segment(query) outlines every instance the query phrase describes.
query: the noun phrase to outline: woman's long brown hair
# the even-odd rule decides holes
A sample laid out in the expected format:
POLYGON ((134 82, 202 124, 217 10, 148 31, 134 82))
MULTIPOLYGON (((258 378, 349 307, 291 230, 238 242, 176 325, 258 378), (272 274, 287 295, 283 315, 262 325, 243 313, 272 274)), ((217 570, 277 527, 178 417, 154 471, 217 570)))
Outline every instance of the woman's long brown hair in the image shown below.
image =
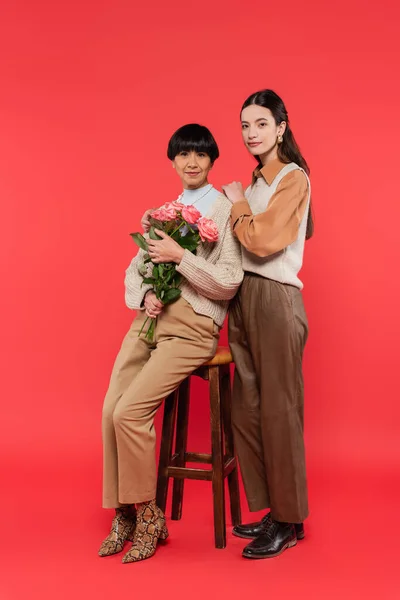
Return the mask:
MULTIPOLYGON (((265 89, 257 92, 248 97, 244 103, 241 110, 250 105, 257 105, 269 109, 271 112, 277 125, 284 121, 286 125, 282 143, 279 144, 277 150, 279 159, 284 163, 294 162, 300 167, 309 175, 310 170, 306 161, 302 154, 291 130, 287 111, 283 101, 276 93, 269 89, 265 89)), ((310 239, 314 232, 314 226, 311 199, 308 216, 306 234, 306 239, 310 239)), ((260 158, 257 159, 260 164, 260 158)))

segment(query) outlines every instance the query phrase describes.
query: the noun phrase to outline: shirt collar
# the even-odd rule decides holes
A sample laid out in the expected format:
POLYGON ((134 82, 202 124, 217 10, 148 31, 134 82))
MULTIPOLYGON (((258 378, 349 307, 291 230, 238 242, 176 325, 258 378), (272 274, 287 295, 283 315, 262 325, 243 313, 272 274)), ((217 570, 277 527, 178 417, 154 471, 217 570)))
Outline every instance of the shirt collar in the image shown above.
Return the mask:
POLYGON ((278 174, 278 173, 287 165, 278 159, 274 159, 274 160, 268 163, 262 167, 257 167, 253 172, 253 184, 258 178, 263 177, 267 184, 271 185, 273 181, 278 174))
POLYGON ((197 201, 203 197, 208 198, 212 189, 213 189, 213 184, 208 184, 200 188, 194 189, 184 189, 180 197, 180 201, 181 201, 185 204, 192 204, 197 201))

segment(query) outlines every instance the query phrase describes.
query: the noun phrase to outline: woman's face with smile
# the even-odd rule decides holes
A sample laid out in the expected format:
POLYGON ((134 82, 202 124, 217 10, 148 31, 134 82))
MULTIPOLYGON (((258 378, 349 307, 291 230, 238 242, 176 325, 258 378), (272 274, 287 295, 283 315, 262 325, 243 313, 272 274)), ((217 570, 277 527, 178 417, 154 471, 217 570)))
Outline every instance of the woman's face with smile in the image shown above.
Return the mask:
POLYGON ((212 167, 210 157, 205 152, 186 151, 182 151, 178 154, 177 154, 172 162, 175 169, 181 180, 184 189, 197 189, 202 187, 208 183, 208 174, 212 167))

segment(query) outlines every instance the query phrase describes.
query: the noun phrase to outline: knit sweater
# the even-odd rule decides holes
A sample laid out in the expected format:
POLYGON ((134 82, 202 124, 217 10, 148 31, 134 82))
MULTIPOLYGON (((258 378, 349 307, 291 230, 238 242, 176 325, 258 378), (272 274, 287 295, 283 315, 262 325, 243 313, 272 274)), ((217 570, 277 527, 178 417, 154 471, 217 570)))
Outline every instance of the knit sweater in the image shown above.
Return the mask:
MULTIPOLYGON (((177 271, 182 274, 184 278, 180 288, 184 299, 189 302, 196 313, 211 317, 217 325, 222 326, 228 309, 229 301, 235 294, 241 283, 243 275, 240 245, 233 235, 230 224, 230 218, 231 204, 224 195, 219 195, 207 216, 213 220, 217 226, 219 233, 218 241, 214 243, 205 242, 199 244, 196 255, 186 250, 180 263, 177 267, 177 271)), ((143 300, 147 291, 152 289, 152 285, 142 285, 142 277, 137 269, 143 262, 144 251, 140 249, 138 253, 126 271, 125 282, 125 300, 128 307, 137 310, 143 309, 143 300)))
POLYGON ((243 265, 244 270, 285 284, 289 284, 302 289, 303 284, 298 275, 302 265, 310 200, 310 182, 305 172, 296 163, 284 164, 277 162, 270 166, 270 173, 265 166, 261 171, 261 174, 245 192, 246 199, 233 205, 231 218, 234 231, 242 245, 243 265))

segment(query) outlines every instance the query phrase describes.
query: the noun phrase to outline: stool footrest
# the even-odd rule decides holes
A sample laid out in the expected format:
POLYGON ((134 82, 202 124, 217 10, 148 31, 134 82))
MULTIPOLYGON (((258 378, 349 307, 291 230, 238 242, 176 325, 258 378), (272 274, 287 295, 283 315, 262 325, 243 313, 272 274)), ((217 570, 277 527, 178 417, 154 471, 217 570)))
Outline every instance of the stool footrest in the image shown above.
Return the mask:
POLYGON ((201 453, 196 453, 189 452, 185 453, 185 461, 188 462, 211 464, 212 462, 212 458, 211 454, 201 453))
MULTIPOLYGON (((211 454, 186 452, 184 456, 184 463, 193 463, 208 464, 212 464, 212 458, 211 454)), ((229 470, 225 474, 229 474, 236 465, 235 457, 229 457, 225 455, 224 458, 224 468, 229 470)), ((183 467, 180 455, 176 453, 172 455, 170 465, 172 467, 183 467)))
POLYGON ((168 469, 168 476, 177 479, 209 480, 207 481, 212 481, 212 471, 208 469, 200 469, 184 467, 179 467, 169 466, 168 469))
MULTIPOLYGON (((212 469, 201 469, 182 466, 175 466, 180 456, 176 454, 172 457, 170 465, 168 468, 168 476, 177 479, 185 479, 185 478, 197 480, 212 480, 212 469)), ((223 469, 223 475, 225 479, 236 467, 236 460, 235 456, 230 458, 225 458, 223 469)), ((207 457, 210 455, 201 455, 195 454, 199 462, 206 462, 203 457, 207 457)), ((187 455, 192 456, 192 453, 186 453, 185 456, 187 455)), ((195 462, 192 457, 190 462, 195 462)))
MULTIPOLYGON (((184 455, 184 462, 195 463, 208 464, 212 464, 212 458, 211 454, 186 452, 184 455)), ((170 464, 173 466, 182 466, 182 462, 179 464, 181 460, 180 454, 176 453, 172 455, 170 464)))

